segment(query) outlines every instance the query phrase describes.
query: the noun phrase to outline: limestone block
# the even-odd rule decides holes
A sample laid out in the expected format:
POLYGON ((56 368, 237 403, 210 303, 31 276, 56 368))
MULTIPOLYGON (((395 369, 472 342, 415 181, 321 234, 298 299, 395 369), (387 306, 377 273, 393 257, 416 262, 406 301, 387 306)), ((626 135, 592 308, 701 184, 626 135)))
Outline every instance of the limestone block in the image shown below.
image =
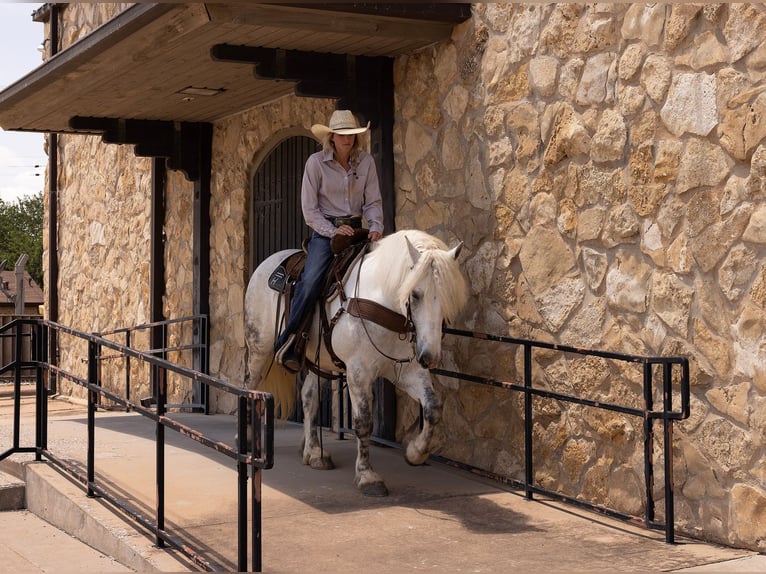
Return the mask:
POLYGON ((731 498, 731 520, 736 527, 732 533, 733 542, 746 542, 755 541, 758 549, 762 551, 766 549, 766 540, 764 540, 763 533, 766 529, 766 492, 761 488, 746 484, 736 484, 732 487, 731 498))
POLYGON ((620 57, 618 68, 618 78, 626 82, 631 80, 639 70, 646 52, 644 45, 640 43, 634 43, 627 46, 620 57))
POLYGON ((455 84, 457 76, 457 58, 455 44, 448 43, 436 51, 433 71, 436 81, 440 93, 444 93, 455 84))
POLYGON ((639 113, 643 109, 645 100, 645 92, 640 86, 624 85, 618 85, 616 89, 616 95, 618 108, 621 114, 625 116, 632 116, 639 113))
POLYGON ((627 252, 620 252, 617 258, 616 264, 609 269, 606 275, 606 295, 608 304, 611 309, 640 313, 646 311, 650 284, 651 268, 639 258, 627 252))
POLYGON ((657 104, 661 103, 664 99, 668 91, 670 85, 672 73, 671 67, 667 58, 658 54, 651 54, 646 59, 641 71, 641 84, 644 88, 648 96, 657 104))
POLYGON ((715 32, 708 30, 695 36, 688 50, 683 54, 678 56, 675 60, 676 66, 688 66, 695 70, 700 70, 708 68, 713 68, 729 62, 730 56, 728 47, 720 42, 715 32))
POLYGON ((627 128, 624 119, 620 113, 611 109, 607 109, 602 114, 596 131, 591 140, 590 153, 592 160, 597 163, 606 163, 620 160, 624 154, 627 137, 627 128))
POLYGON ((540 226, 553 225, 556 221, 558 205, 554 196, 548 193, 538 193, 533 196, 530 207, 530 220, 533 226, 540 226))
POLYGON ((720 203, 720 214, 723 216, 729 214, 739 205, 747 199, 749 190, 747 179, 733 175, 726 181, 720 203))
POLYGON ((407 125, 405 136, 405 146, 407 151, 406 158, 406 162, 409 169, 414 172, 418 162, 425 158, 428 153, 432 148, 432 135, 416 121, 409 121, 407 125))
POLYGON ((734 243, 741 237, 750 216, 751 207, 747 205, 741 205, 726 220, 706 227, 692 243, 692 254, 703 271, 707 272, 720 262, 734 243))
POLYGON ((627 192, 624 169, 613 169, 589 163, 581 167, 577 173, 577 190, 574 198, 577 206, 588 206, 598 204, 605 204, 609 206, 614 206, 622 204, 626 197, 627 192))
POLYGON ((705 140, 694 138, 688 141, 681 157, 676 187, 676 192, 681 194, 691 189, 704 186, 716 186, 727 178, 731 172, 734 160, 730 157, 719 147, 705 140))
POLYGON ((542 16, 543 6, 538 6, 518 10, 514 5, 514 12, 509 33, 506 37, 509 39, 509 62, 518 62, 532 55, 537 47, 540 37, 542 22, 542 16))
POLYGON ((637 242, 639 235, 639 221, 635 213, 628 205, 621 204, 610 210, 606 218, 606 222, 602 234, 602 242, 608 247, 614 247, 620 244, 637 242))
POLYGON ((599 290, 606 275, 608 263, 606 254, 587 247, 584 247, 581 251, 582 266, 584 273, 586 283, 591 290, 595 292, 599 290))
POLYGON ((766 135, 766 129, 763 125, 766 117, 766 94, 759 94, 750 105, 741 105, 723 112, 721 123, 717 129, 717 133, 725 150, 738 160, 744 161, 748 160, 766 135))
POLYGON ((580 278, 564 278, 535 297, 535 301, 538 306, 539 313, 543 318, 550 331, 555 333, 559 331, 574 309, 582 302, 584 295, 584 286, 580 278))
POLYGON ((621 30, 622 37, 627 40, 640 40, 651 47, 659 45, 661 38, 664 25, 665 15, 665 5, 661 4, 631 4, 625 14, 621 30))
POLYGON ((663 46, 666 51, 671 51, 678 47, 689 34, 693 27, 696 18, 702 7, 695 4, 678 3, 672 5, 670 14, 665 23, 663 46))
POLYGON ((554 95, 556 87, 556 81, 558 72, 559 64, 557 59, 551 56, 544 55, 535 57, 530 61, 529 68, 529 78, 531 91, 540 97, 546 98, 554 95))
POLYGON ((666 253, 668 266, 677 274, 684 275, 690 273, 694 260, 692 256, 687 235, 682 233, 678 235, 668 248, 666 253))
POLYGON ((575 265, 573 253, 567 244, 555 230, 545 227, 537 226, 530 229, 527 238, 519 253, 519 258, 523 272, 533 293, 541 294, 554 285, 571 271, 575 265))
POLYGON ((731 362, 728 349, 728 345, 725 338, 714 334, 703 321, 696 319, 693 322, 694 327, 693 332, 693 341, 710 363, 713 368, 723 377, 730 372, 731 362))
POLYGON ((720 412, 728 417, 741 424, 746 425, 748 421, 751 410, 749 404, 749 393, 752 385, 748 382, 744 382, 739 384, 726 387, 712 389, 706 392, 705 396, 712 406, 720 412))
POLYGON ((708 135, 718 122, 718 115, 716 105, 716 76, 704 73, 677 73, 673 77, 666 100, 660 114, 663 122, 670 132, 677 136, 687 133, 703 136, 708 135))
POLYGON ((728 17, 723 28, 723 36, 730 51, 730 63, 735 63, 763 42, 762 28, 766 23, 766 18, 761 10, 752 4, 732 4, 729 8, 728 17))
POLYGON ((602 231, 607 211, 604 207, 597 206, 585 210, 580 213, 577 219, 577 238, 578 242, 584 242, 593 240, 599 238, 602 231))
POLYGON ((727 257, 719 269, 718 276, 719 283, 724 294, 732 302, 738 299, 746 290, 757 268, 757 257, 755 252, 744 245, 739 244, 733 247, 730 251, 727 257))
POLYGON ((687 219, 687 234, 693 238, 698 236, 704 230, 716 222, 720 221, 719 212, 717 208, 719 190, 713 190, 705 189, 699 191, 692 196, 688 203, 686 211, 687 219))
POLYGON ((760 265, 755 278, 753 282, 749 293, 750 301, 757 305, 762 309, 766 310, 766 266, 760 265))
POLYGON ((470 289, 474 294, 478 294, 487 290, 491 284, 495 268, 495 264, 498 254, 498 246, 492 242, 486 242, 481 245, 476 253, 466 262, 465 267, 469 280, 470 289))
POLYGON ((540 33, 540 44, 544 48, 543 52, 549 52, 561 56, 571 53, 577 33, 580 20, 585 11, 585 5, 569 4, 555 4, 549 17, 540 33))
POLYGON ((445 223, 450 218, 451 208, 450 204, 439 201, 429 201, 419 208, 415 214, 415 227, 426 231, 431 230, 445 223))
POLYGON ((441 156, 441 161, 445 169, 450 170, 463 168, 465 155, 456 125, 448 126, 444 134, 444 139, 442 143, 441 156))
POLYGON ((566 344, 590 348, 596 348, 601 346, 602 333, 606 315, 606 304, 603 297, 591 300, 585 300, 569 319, 560 335, 562 341, 566 344))
POLYGON ((609 470, 608 475, 609 485, 608 498, 610 502, 610 507, 635 516, 641 515, 643 510, 642 495, 642 484, 639 477, 634 470, 626 466, 622 466, 613 470, 609 470))
POLYGON ((562 467, 570 482, 574 484, 578 484, 582 475, 584 468, 593 460, 595 453, 593 442, 580 439, 568 440, 562 452, 562 467))
POLYGON ((573 99, 578 86, 578 81, 582 69, 585 63, 581 58, 572 58, 564 63, 561 68, 559 75, 558 92, 562 100, 569 101, 573 99))
POLYGON ((570 106, 565 106, 561 110, 553 126, 551 134, 543 156, 544 165, 554 165, 568 157, 572 158, 588 152, 590 145, 590 137, 580 118, 570 106))
POLYGON ((443 101, 443 109, 452 120, 456 121, 462 117, 465 113, 468 105, 469 94, 465 87, 459 84, 456 84, 451 87, 443 101))
POLYGON ((664 272, 654 274, 652 284, 652 307, 659 317, 672 329, 685 338, 688 333, 691 305, 694 293, 693 287, 686 284, 673 273, 664 272))
POLYGON ((466 196, 471 205, 479 209, 486 210, 490 208, 491 204, 491 199, 490 192, 484 178, 485 172, 480 156, 478 142, 471 147, 469 154, 470 160, 466 168, 466 196))
POLYGON ((587 59, 585 63, 575 97, 575 101, 578 105, 585 106, 599 105, 612 100, 614 92, 613 83, 613 78, 610 79, 610 73, 615 65, 615 55, 611 53, 599 53, 587 59))
POLYGON ((557 220, 557 228, 562 235, 572 238, 575 236, 575 232, 577 228, 577 210, 573 200, 566 198, 559 202, 559 214, 557 220))
POLYGON ((752 453, 751 447, 752 443, 749 435, 739 427, 722 418, 715 417, 703 423, 698 430, 701 447, 705 453, 726 473, 744 468, 752 453))

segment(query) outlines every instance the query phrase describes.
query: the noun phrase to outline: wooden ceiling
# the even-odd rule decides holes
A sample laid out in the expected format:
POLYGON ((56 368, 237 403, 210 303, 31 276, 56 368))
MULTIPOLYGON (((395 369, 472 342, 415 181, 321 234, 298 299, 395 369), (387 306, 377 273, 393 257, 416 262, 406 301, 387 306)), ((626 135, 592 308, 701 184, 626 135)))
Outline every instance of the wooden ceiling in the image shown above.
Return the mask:
POLYGON ((253 63, 214 60, 210 49, 221 45, 364 56, 394 56, 409 53, 449 37, 453 26, 471 16, 469 4, 377 4, 363 3, 331 4, 255 4, 247 2, 231 2, 224 4, 191 4, 183 3, 135 4, 0 93, 0 127, 6 130, 46 132, 85 132, 70 123, 72 117, 90 117, 195 122, 212 122, 294 92, 295 82, 256 78, 253 63), (207 88, 215 95, 183 94, 186 88, 207 88))

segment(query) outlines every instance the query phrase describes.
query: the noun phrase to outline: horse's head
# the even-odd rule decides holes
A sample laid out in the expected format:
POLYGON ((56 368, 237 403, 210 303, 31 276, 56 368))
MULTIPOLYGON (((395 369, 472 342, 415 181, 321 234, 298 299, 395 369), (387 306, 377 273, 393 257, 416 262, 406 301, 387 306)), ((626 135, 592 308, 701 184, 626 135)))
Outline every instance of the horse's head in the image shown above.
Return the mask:
POLYGON ((421 366, 428 369, 436 366, 441 358, 442 329, 444 324, 451 322, 464 306, 467 297, 465 283, 456 261, 462 247, 462 242, 452 249, 443 249, 438 245, 421 244, 419 249, 405 236, 412 265, 410 274, 401 286, 400 299, 405 301, 407 313, 415 329, 416 346, 415 351, 416 358, 421 366))

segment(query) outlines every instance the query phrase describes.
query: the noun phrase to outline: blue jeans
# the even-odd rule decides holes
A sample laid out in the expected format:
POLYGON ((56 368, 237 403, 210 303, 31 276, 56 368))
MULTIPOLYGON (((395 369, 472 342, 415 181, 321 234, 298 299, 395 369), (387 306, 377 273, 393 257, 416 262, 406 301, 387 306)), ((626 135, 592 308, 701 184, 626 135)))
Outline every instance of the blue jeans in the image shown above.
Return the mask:
POLYGON ((330 238, 318 234, 313 232, 308 248, 307 259, 299 281, 295 285, 288 322, 284 330, 278 339, 275 348, 280 349, 289 336, 297 331, 307 314, 316 303, 325 284, 325 280, 329 266, 334 256, 332 252, 330 238))

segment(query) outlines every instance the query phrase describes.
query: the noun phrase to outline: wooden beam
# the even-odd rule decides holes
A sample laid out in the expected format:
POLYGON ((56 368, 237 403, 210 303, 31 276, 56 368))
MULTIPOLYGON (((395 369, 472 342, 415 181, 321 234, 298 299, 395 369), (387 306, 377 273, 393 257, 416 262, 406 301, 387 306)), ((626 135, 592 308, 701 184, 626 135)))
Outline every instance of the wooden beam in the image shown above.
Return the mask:
POLYGON ((233 24, 286 29, 298 29, 308 33, 315 32, 327 34, 332 33, 339 33, 351 35, 373 35, 387 37, 416 37, 435 42, 447 38, 456 21, 440 21, 424 18, 422 12, 420 17, 414 19, 412 11, 404 18, 405 12, 390 9, 387 16, 385 10, 379 9, 372 18, 370 12, 362 11, 363 4, 359 3, 352 8, 343 8, 342 4, 331 4, 332 9, 326 10, 322 4, 304 4, 300 5, 268 4, 229 5, 213 4, 206 5, 212 21, 229 22, 233 24))
POLYGON ((70 118, 70 126, 74 131, 97 134, 101 134, 103 143, 116 144, 130 144, 135 146, 134 153, 140 157, 167 157, 167 167, 183 172, 189 181, 197 181, 201 177, 200 168, 200 154, 203 147, 202 140, 210 135, 209 124, 194 122, 181 122, 91 117, 77 117, 70 118))

